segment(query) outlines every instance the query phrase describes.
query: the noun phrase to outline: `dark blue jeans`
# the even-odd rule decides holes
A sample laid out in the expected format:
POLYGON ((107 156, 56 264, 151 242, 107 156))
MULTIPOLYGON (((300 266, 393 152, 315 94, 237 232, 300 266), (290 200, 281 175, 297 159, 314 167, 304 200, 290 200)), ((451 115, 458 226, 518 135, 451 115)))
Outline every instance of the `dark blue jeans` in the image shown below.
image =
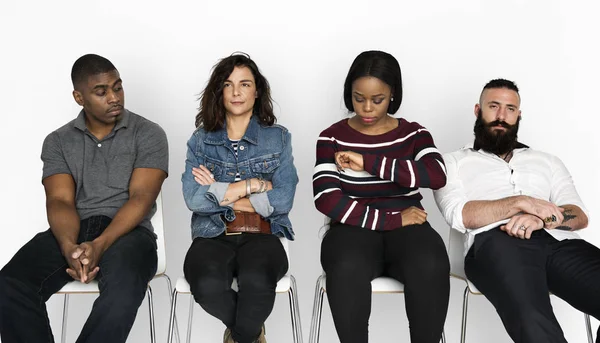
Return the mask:
MULTIPOLYGON (((3 343, 28 342, 54 342, 46 309, 45 302, 68 282, 74 280, 66 273, 67 265, 52 231, 48 230, 36 235, 33 239, 23 246, 0 272, 0 336, 3 343)), ((135 319, 139 307, 144 298, 148 283, 154 277, 157 266, 156 242, 155 235, 144 227, 138 227, 117 240, 103 255, 99 263, 100 270, 96 278, 99 283, 100 295, 97 299, 77 341, 89 343, 125 342, 135 319)), ((110 223, 111 218, 103 216, 95 216, 81 221, 78 243, 92 240, 99 236, 110 223)))
MULTIPOLYGON (((567 342, 552 309, 549 292, 559 297, 577 309, 600 320, 600 249, 581 239, 576 239, 559 241, 543 230, 534 231, 529 241, 509 236, 504 232, 497 228, 477 235, 465 259, 465 271, 468 278, 486 297, 495 307, 508 333, 515 343, 563 343, 567 342)), ((600 336, 595 341, 600 343, 600 336)))
POLYGON ((184 273, 194 298, 208 313, 222 321, 232 332, 232 337, 236 342, 245 343, 254 342, 260 333, 261 327, 273 309, 277 282, 284 276, 288 268, 287 255, 278 237, 266 234, 243 234, 229 236, 223 235, 213 238, 195 238, 184 261, 184 273), (233 277, 237 277, 239 291, 235 292, 231 288, 233 277))

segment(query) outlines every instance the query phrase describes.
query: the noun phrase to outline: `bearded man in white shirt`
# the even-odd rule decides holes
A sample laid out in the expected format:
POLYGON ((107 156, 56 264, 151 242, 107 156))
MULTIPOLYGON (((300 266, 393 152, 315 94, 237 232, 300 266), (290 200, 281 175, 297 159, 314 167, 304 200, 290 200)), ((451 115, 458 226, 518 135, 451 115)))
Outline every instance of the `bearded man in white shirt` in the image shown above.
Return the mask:
POLYGON ((518 88, 512 81, 497 78, 485 85, 474 111, 476 116, 474 144, 444 155, 447 171, 447 185, 434 192, 437 205, 451 227, 465 234, 465 272, 470 281, 485 295, 496 308, 510 337, 517 343, 567 342, 551 307, 549 292, 561 298, 577 309, 600 319, 600 249, 581 239, 574 231, 588 227, 588 214, 575 188, 570 174, 561 161, 555 156, 532 149, 516 140, 521 115, 518 88))

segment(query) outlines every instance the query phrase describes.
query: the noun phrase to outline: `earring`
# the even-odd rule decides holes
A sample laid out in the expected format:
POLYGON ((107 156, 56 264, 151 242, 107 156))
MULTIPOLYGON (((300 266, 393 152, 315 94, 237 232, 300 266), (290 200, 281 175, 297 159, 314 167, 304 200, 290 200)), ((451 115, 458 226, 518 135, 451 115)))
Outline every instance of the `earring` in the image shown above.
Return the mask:
POLYGON ((392 96, 390 101, 392 101, 393 103, 394 99, 392 96))

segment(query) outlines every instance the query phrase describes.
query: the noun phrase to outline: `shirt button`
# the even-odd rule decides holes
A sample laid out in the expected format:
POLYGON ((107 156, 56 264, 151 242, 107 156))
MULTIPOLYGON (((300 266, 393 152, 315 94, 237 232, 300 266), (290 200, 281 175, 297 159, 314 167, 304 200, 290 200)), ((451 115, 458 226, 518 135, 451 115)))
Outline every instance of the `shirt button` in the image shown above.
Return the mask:
POLYGON ((240 150, 244 150, 244 146, 240 146, 240 150))
POLYGON ((103 145, 100 143, 98 143, 97 146, 100 147, 103 145))

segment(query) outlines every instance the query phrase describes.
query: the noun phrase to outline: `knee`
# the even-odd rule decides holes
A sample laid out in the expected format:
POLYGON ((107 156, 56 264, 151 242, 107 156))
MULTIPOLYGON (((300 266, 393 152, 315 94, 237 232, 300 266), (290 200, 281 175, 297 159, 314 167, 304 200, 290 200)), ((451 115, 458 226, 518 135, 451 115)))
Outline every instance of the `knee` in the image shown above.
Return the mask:
POLYGON ((323 262, 323 268, 329 280, 330 279, 365 279, 369 282, 374 274, 373 270, 373 266, 368 264, 364 259, 358 258, 355 256, 347 255, 345 256, 340 256, 323 262))
POLYGON ((450 270, 450 265, 448 256, 444 247, 437 247, 433 249, 423 250, 411 257, 410 261, 407 260, 405 269, 407 279, 418 277, 427 280, 436 280, 449 278, 450 270))
POLYGON ((196 301, 200 304, 204 303, 208 299, 213 298, 230 290, 232 285, 228 284, 228 279, 215 273, 207 273, 200 275, 186 275, 186 279, 190 286, 190 290, 196 301))
POLYGON ((246 291, 257 292, 264 291, 275 292, 276 286, 278 281, 274 275, 270 275, 267 270, 252 269, 250 270, 244 270, 239 272, 237 278, 239 290, 244 292, 246 291))

